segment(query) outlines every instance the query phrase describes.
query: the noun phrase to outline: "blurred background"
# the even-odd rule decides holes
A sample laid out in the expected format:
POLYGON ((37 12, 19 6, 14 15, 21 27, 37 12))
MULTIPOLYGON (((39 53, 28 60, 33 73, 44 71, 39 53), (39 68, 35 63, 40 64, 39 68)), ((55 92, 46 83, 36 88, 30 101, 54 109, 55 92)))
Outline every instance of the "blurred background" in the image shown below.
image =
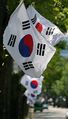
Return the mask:
MULTIPOLYGON (((26 103, 27 98, 23 95, 25 90, 25 89, 20 83, 20 79, 23 74, 24 74, 20 69, 17 64, 16 64, 8 53, 3 45, 3 34, 8 22, 10 16, 17 6, 19 4, 20 0, 0 0, 0 119, 13 119, 11 118, 18 119, 23 119, 27 116, 29 107, 26 103)), ((66 41, 59 42, 55 47, 57 48, 56 52, 54 56, 48 65, 46 70, 45 70, 43 74, 44 78, 43 83, 42 94, 38 97, 40 101, 41 101, 46 105, 42 106, 47 109, 49 104, 50 105, 64 108, 68 108, 68 39, 66 39, 66 41)), ((27 9, 27 7, 30 3, 31 4, 35 7, 38 12, 45 17, 58 26, 63 33, 68 34, 68 0, 24 0, 24 2, 27 9)))

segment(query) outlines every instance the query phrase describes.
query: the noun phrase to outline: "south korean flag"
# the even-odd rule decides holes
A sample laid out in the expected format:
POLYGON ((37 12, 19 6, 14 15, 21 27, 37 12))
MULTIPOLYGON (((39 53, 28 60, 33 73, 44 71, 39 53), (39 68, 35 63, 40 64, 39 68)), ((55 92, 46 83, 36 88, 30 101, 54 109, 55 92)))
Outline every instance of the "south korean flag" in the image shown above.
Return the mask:
POLYGON ((36 76, 38 72, 35 69, 33 62, 32 62, 35 55, 36 49, 36 41, 35 43, 36 38, 33 32, 29 19, 27 15, 27 14, 24 4, 20 3, 18 7, 15 10, 10 17, 8 24, 4 32, 3 39, 3 43, 6 48, 12 57, 24 72, 25 73, 30 75, 33 76, 35 75, 36 76))
POLYGON ((31 20, 29 18, 25 7, 24 4, 20 3, 20 4, 13 13, 10 17, 8 24, 4 32, 3 39, 3 43, 6 48, 12 57, 17 63, 23 71, 26 74, 31 76, 32 77, 40 77, 44 70, 46 69, 47 65, 53 56, 56 50, 56 49, 47 42, 39 33, 33 26, 31 20))
POLYGON ((27 89, 24 94, 27 98, 27 104, 31 105, 35 103, 37 98, 38 97, 28 91, 27 89))
POLYGON ((24 75, 21 79, 20 83, 27 89, 29 93, 35 95, 36 96, 40 94, 42 90, 42 86, 43 76, 42 76, 39 78, 33 78, 27 75, 24 75))
POLYGON ((47 42, 49 42, 54 46, 58 43, 59 43, 60 40, 64 40, 65 39, 64 35, 57 26, 45 18, 41 15, 40 14, 36 9, 35 11, 35 8, 31 5, 27 8, 27 12, 34 26, 43 37, 49 41, 47 42))

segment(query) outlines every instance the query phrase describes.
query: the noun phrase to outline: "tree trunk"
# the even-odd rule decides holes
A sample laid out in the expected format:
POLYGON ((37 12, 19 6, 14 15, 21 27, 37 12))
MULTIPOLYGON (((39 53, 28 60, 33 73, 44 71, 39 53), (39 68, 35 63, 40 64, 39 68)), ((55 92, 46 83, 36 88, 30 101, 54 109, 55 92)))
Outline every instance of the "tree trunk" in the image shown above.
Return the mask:
POLYGON ((9 17, 8 12, 6 8, 7 4, 7 0, 0 0, 0 119, 13 119, 11 118, 18 119, 25 119, 23 118, 27 115, 28 109, 28 105, 26 103, 26 97, 22 97, 22 93, 24 92, 18 92, 21 91, 21 87, 19 87, 19 78, 21 78, 17 76, 17 77, 15 76, 12 80, 12 59, 9 55, 5 60, 5 52, 6 52, 8 51, 4 51, 3 48, 3 35, 5 28, 7 25, 9 17))
POLYGON ((8 20, 8 14, 6 13, 8 13, 6 8, 7 2, 7 0, 0 0, 0 119, 10 119, 10 115, 9 117, 10 113, 10 89, 11 85, 10 87, 11 82, 10 84, 11 79, 10 81, 11 76, 12 66, 12 62, 10 57, 7 58, 5 62, 4 60, 5 56, 4 57, 3 46, 3 36, 4 30, 7 24, 8 20))

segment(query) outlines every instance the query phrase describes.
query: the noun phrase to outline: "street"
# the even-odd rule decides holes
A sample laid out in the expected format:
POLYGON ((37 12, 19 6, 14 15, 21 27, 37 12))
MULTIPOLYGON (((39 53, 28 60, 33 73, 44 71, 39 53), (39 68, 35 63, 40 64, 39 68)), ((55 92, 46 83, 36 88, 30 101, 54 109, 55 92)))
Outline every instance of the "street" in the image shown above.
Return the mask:
POLYGON ((46 109, 42 111, 44 112, 40 112, 38 111, 34 113, 34 119, 65 119, 66 111, 67 113, 68 109, 58 108, 49 107, 49 109, 46 109))

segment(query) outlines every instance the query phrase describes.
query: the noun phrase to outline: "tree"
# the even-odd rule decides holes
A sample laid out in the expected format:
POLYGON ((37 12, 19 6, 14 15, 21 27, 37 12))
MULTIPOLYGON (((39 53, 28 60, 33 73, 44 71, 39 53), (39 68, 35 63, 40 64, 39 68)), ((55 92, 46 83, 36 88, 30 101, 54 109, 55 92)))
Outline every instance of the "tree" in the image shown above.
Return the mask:
MULTIPOLYGON (((23 96, 23 93, 25 89, 22 87, 20 85, 19 81, 21 77, 23 74, 23 72, 20 73, 20 71, 18 74, 14 74, 12 73, 13 71, 13 61, 11 57, 7 52, 5 48, 3 46, 3 35, 5 28, 7 25, 9 18, 10 15, 14 8, 15 6, 16 8, 17 3, 16 5, 17 2, 15 1, 15 4, 15 5, 10 8, 9 4, 9 1, 7 0, 3 0, 1 1, 0 2, 0 18, 1 16, 0 23, 0 118, 3 119, 10 119, 14 118, 17 119, 17 118, 19 119, 24 118, 28 111, 28 108, 26 104, 26 97, 23 96), (7 7, 8 5, 8 9, 7 11, 7 7), (12 10, 9 9, 11 9, 12 7, 12 10)), ((14 1, 12 2, 11 0, 10 2, 13 3, 14 1)))
POLYGON ((60 80, 56 80, 52 85, 52 89, 53 93, 54 93, 58 96, 57 97, 62 95, 62 96, 66 97, 66 105, 68 108, 68 59, 65 59, 64 70, 62 72, 62 78, 61 76, 60 80))
POLYGON ((7 75, 10 80, 10 73, 12 69, 11 65, 9 71, 9 74, 8 72, 8 67, 7 69, 8 66, 6 65, 11 63, 10 59, 8 63, 8 60, 9 59, 11 58, 7 58, 6 59, 7 62, 4 62, 4 60, 5 56, 4 58, 3 47, 3 33, 7 23, 8 17, 6 5, 7 5, 7 0, 3 0, 1 1, 0 2, 0 18, 1 16, 0 23, 0 96, 1 94, 0 101, 0 117, 4 119, 6 115, 7 111, 9 107, 7 103, 7 105, 5 104, 8 102, 5 103, 5 99, 7 94, 6 89, 8 85, 7 82, 6 78, 7 80, 6 75, 7 75), (6 110, 6 106, 8 107, 7 108, 6 110))
MULTIPOLYGON (((65 60, 65 65, 64 65, 64 69, 62 73, 62 76, 61 79, 55 84, 56 88, 58 88, 57 90, 59 92, 59 96, 61 94, 65 96, 68 97, 68 86, 67 86, 68 85, 68 59, 65 60), (59 85, 56 84, 59 84, 59 85), (61 84, 61 85, 60 84, 61 84), (60 86, 59 86, 60 85, 60 86), (58 87, 59 87, 59 88, 58 87)), ((57 93, 55 90, 56 93, 57 93)))
MULTIPOLYGON (((59 27, 62 32, 66 32, 68 27, 68 21, 67 23, 68 17, 67 19, 68 14, 67 16, 68 6, 68 1, 66 0, 55 0, 43 1, 43 4, 41 0, 39 0, 39 2, 37 1, 35 6, 38 11, 45 17, 51 21, 59 27), (41 7, 40 5, 41 2, 41 7)), ((44 74, 44 79, 45 81, 43 83, 43 90, 47 91, 45 92, 51 94, 52 94, 51 86, 52 88, 52 86, 55 82, 55 81, 59 82, 56 80, 60 80, 62 76, 62 71, 63 73, 64 68, 63 68, 65 64, 65 60, 64 58, 60 56, 60 52, 61 50, 66 48, 66 44, 64 41, 59 43, 55 46, 56 48, 57 49, 55 54, 48 65, 46 70, 44 71, 43 76, 44 74)))

